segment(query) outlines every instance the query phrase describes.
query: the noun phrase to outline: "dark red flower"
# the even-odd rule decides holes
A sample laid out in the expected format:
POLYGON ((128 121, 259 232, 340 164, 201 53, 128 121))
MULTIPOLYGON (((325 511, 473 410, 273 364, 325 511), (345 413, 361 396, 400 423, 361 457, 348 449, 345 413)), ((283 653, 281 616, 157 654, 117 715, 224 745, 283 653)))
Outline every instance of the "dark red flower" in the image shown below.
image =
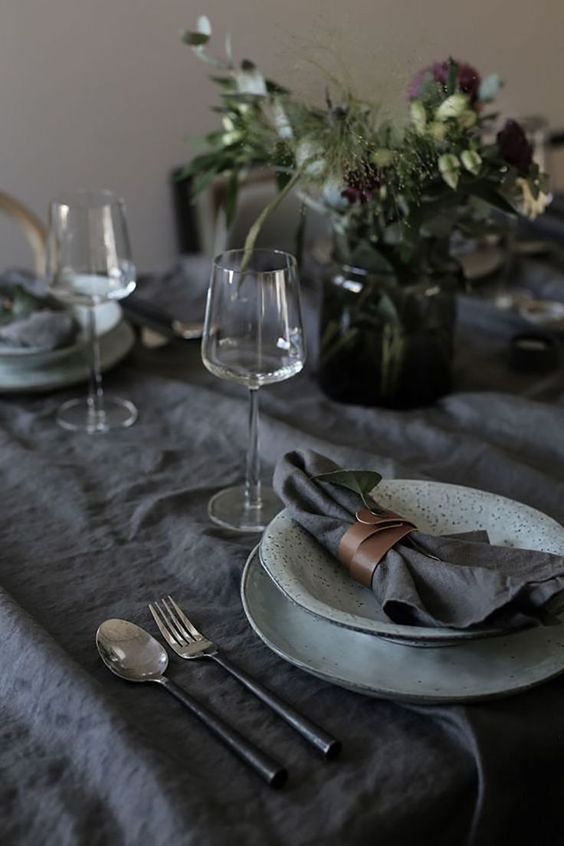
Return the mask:
POLYGON ((349 203, 359 202, 363 204, 369 201, 372 197, 375 191, 380 187, 382 180, 380 170, 369 164, 366 164, 358 168, 346 172, 345 179, 347 187, 341 192, 341 196, 348 200, 349 203))
POLYGON ((529 171, 533 158, 533 149, 525 134, 524 130, 518 122, 512 119, 508 119, 503 128, 497 135, 500 156, 506 162, 516 167, 520 173, 525 174, 529 171))
MULTIPOLYGON (((437 62, 420 70, 408 86, 408 96, 411 100, 416 99, 421 95, 425 82, 433 80, 443 86, 447 85, 449 70, 449 60, 441 62, 437 62)), ((477 101, 481 79, 480 75, 474 67, 466 63, 456 61, 457 71, 456 84, 457 90, 467 95, 473 105, 477 101)))

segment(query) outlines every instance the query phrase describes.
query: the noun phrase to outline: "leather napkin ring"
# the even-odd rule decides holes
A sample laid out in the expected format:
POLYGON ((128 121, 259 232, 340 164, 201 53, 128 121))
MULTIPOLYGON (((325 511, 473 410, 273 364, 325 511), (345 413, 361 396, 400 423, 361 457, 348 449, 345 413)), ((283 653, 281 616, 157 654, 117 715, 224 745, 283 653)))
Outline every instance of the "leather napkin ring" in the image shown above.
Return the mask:
POLYGON ((339 545, 338 555, 340 560, 349 570, 353 579, 370 588, 375 570, 390 549, 404 537, 415 530, 416 526, 398 515, 391 513, 383 515, 377 515, 367 509, 361 509, 356 515, 357 522, 348 529, 343 536, 339 545))

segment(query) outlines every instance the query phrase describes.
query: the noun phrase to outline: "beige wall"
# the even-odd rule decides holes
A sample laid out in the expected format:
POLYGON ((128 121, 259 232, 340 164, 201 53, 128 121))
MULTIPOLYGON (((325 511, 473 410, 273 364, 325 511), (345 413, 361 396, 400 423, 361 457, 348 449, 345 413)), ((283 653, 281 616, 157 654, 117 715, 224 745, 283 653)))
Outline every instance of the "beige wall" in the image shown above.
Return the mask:
MULTIPOLYGON (((138 266, 144 270, 166 267, 175 257, 175 242, 167 177, 170 167, 185 160, 189 149, 185 139, 213 127, 214 117, 208 110, 216 92, 206 78, 206 70, 179 41, 179 30, 192 25, 199 13, 207 12, 219 33, 231 30, 237 55, 255 58, 270 73, 308 92, 320 91, 315 69, 303 59, 310 56, 334 69, 342 65, 355 67, 356 82, 367 95, 383 95, 389 103, 397 103, 407 70, 449 53, 472 62, 485 72, 497 69, 509 83, 503 95, 504 106, 516 114, 543 113, 556 125, 564 126, 564 0, 345 0, 173 0, 2 0, 0 11, 0 189, 14 193, 44 217, 50 196, 77 187, 113 187, 124 195, 128 204, 134 250, 138 266)), ((14 227, 0 220, 0 267, 25 262, 26 252, 14 227)))

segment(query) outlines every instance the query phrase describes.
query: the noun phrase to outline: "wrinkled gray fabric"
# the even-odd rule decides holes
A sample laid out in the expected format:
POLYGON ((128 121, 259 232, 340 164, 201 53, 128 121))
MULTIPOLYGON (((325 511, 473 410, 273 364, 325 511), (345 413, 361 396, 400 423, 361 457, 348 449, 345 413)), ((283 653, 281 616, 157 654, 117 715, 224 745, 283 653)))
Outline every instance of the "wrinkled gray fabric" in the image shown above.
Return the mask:
POLYGON ((47 308, 34 312, 24 319, 14 321, 5 326, 0 327, 0 344, 12 348, 34 348, 40 351, 49 351, 71 345, 76 339, 78 332, 78 326, 72 315, 65 311, 54 311, 47 308))
MULTIPOLYGON (((375 568, 371 588, 388 619, 398 623, 417 626, 444 626, 456 629, 465 629, 486 623, 490 626, 514 627, 542 621, 544 607, 564 591, 564 557, 541 552, 489 545, 480 537, 436 537, 417 530, 395 545, 375 568)), ((274 487, 292 517, 336 558, 343 536, 355 522, 355 513, 364 506, 359 496, 352 491, 315 477, 342 469, 334 462, 311 450, 294 450, 283 456, 274 470, 274 487)), ((365 467, 345 469, 378 469, 365 467)))
MULTIPOLYGON (((384 846, 528 844, 562 846, 564 828, 564 679, 558 678, 520 696, 466 707, 411 707, 357 695, 321 681, 280 660, 251 632, 238 598, 241 568, 257 538, 235 537, 210 525, 205 508, 211 493, 240 480, 247 437, 248 405, 244 389, 216 379, 201 366, 198 345, 176 342, 159 351, 136 347, 129 359, 105 378, 106 390, 132 398, 141 414, 134 427, 99 438, 65 432, 54 424, 55 411, 76 389, 42 397, 0 397, 0 479, 2 492, 0 534, 0 836, 1 846, 227 846, 384 846), (342 760, 327 765, 216 665, 171 658, 170 675, 287 763, 292 778, 284 791, 270 791, 197 724, 188 713, 156 686, 130 685, 112 676, 99 661, 94 644, 95 629, 106 617, 125 617, 156 633, 146 603, 168 591, 243 666, 345 742, 342 760)), ((564 521, 564 389, 561 373, 547 383, 507 371, 503 337, 460 325, 456 392, 427 410, 396 412, 340 406, 320 395, 311 368, 291 381, 262 390, 261 454, 266 479, 283 453, 295 448, 313 448, 345 466, 377 466, 386 477, 430 478, 478 487, 518 499, 564 521)), ((187 317, 201 317, 200 283, 189 264, 148 287, 176 292, 187 317)))

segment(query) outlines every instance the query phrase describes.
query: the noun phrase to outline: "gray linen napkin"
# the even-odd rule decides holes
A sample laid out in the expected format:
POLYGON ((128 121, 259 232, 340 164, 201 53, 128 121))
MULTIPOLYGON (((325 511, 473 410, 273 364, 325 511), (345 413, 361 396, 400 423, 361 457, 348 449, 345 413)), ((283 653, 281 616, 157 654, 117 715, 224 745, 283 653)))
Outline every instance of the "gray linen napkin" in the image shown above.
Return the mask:
POLYGON ((0 275, 0 296, 2 300, 0 311, 0 347, 19 348, 35 348, 41 351, 49 351, 71 345, 75 341, 79 331, 78 324, 69 312, 52 306, 53 302, 49 296, 44 281, 26 271, 11 269, 0 275))
POLYGON ((65 311, 54 311, 46 309, 34 312, 27 317, 13 322, 0 328, 0 350, 2 346, 13 348, 35 348, 43 352, 54 350, 70 345, 75 341, 78 331, 76 324, 71 314, 65 311))
MULTIPOLYGON (((463 629, 484 624, 508 628, 548 622, 547 603, 554 604, 564 589, 564 558, 549 553, 488 545, 483 542, 483 533, 470 541, 467 536, 435 537, 416 531, 397 544, 377 566, 372 581, 372 590, 388 618, 397 623, 424 626, 441 626, 463 629)), ((336 557, 341 538, 354 521, 354 515, 362 505, 360 497, 351 491, 326 481, 316 480, 317 475, 341 469, 329 459, 310 450, 288 452, 277 464, 274 475, 274 486, 292 517, 336 557)))

